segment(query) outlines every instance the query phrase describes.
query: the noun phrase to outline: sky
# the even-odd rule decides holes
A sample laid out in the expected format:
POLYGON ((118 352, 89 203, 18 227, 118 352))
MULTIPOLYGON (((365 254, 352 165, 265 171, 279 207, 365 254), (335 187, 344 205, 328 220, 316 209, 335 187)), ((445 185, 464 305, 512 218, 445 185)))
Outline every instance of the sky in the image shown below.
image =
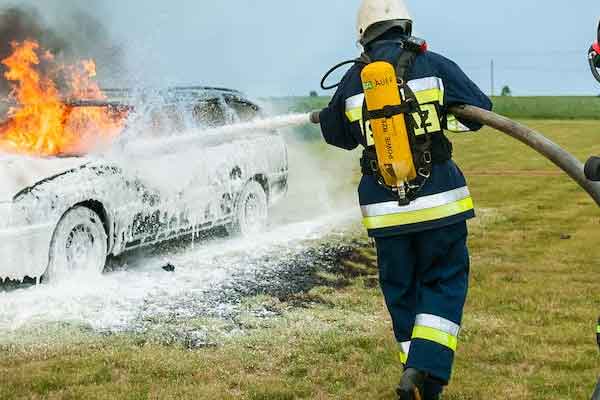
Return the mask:
MULTIPOLYGON (((242 90, 251 96, 261 97, 270 96, 306 95, 312 90, 318 90, 322 74, 335 63, 360 55, 355 30, 356 14, 360 0, 40 0, 17 0, 19 4, 27 3, 37 6, 50 23, 60 16, 66 3, 75 4, 104 22, 115 43, 123 48, 129 73, 117 78, 143 86, 194 85, 198 84, 229 87, 242 90)), ((591 76, 587 62, 587 50, 595 38, 600 11, 598 0, 577 0, 569 2, 554 0, 409 0, 408 4, 413 14, 415 33, 427 40, 432 50, 455 60, 486 93, 491 93, 490 63, 494 60, 496 94, 504 84, 510 87, 514 95, 587 95, 600 93, 600 89, 591 76)), ((0 7, 16 3, 10 0, 0 0, 0 7)), ((104 67, 99 65, 100 79, 104 67)))

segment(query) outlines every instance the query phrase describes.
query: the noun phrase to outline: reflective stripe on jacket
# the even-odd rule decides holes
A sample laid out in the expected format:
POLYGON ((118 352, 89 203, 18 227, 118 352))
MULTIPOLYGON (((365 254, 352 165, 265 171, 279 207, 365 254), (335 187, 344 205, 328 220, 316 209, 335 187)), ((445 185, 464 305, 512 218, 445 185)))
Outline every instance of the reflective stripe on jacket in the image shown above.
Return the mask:
MULTIPOLYGON (((373 176, 363 176, 359 188, 359 198, 365 224, 370 236, 376 237, 418 232, 458 223, 475 216, 472 200, 464 176, 452 160, 433 165, 432 175, 418 194, 418 198, 407 206, 399 207, 396 195, 377 183, 373 176)), ((481 129, 481 125, 467 121, 460 121, 445 111, 449 105, 468 104, 491 110, 491 101, 462 71, 455 63, 435 53, 427 52, 417 57, 408 77, 408 83, 426 116, 422 120, 418 114, 412 117, 417 124, 415 135, 424 135, 427 131, 433 134, 434 142, 437 135, 443 135, 443 130, 464 131, 481 129)), ((363 121, 363 108, 364 96, 360 76, 363 66, 355 65, 346 74, 327 108, 321 112, 321 126, 326 143, 351 151, 360 145, 364 146, 373 145, 369 121, 363 121), (362 132, 366 127, 367 135, 362 132)), ((394 65, 403 50, 398 43, 385 41, 380 43, 375 42, 367 51, 373 61, 388 61, 394 65)))

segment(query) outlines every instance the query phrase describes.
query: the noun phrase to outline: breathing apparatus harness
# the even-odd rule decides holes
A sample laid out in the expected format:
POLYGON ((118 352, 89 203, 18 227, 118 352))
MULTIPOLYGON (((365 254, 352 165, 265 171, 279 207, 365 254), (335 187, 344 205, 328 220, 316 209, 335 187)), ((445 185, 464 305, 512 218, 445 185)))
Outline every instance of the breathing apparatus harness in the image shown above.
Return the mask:
MULTIPOLYGON (((428 124, 428 111, 424 110, 419 103, 415 94, 408 84, 408 76, 418 55, 427 51, 427 44, 425 40, 414 37, 392 40, 383 40, 378 43, 398 43, 404 49, 395 65, 395 79, 401 98, 400 104, 388 104, 378 109, 369 110, 367 106, 367 92, 369 84, 363 84, 365 91, 365 100, 362 107, 362 131, 366 143, 361 160, 361 168, 364 175, 374 176, 379 184, 398 195, 400 205, 407 205, 414 200, 432 174, 433 164, 447 161, 452 158, 452 146, 449 140, 442 134, 434 147, 434 132, 430 131, 428 124), (405 121, 408 143, 412 157, 411 164, 414 164, 414 172, 406 174, 408 178, 404 182, 390 183, 388 171, 391 167, 383 162, 376 151, 376 145, 368 145, 369 126, 377 120, 382 121, 385 126, 394 124, 394 119, 400 116, 405 121), (419 128, 425 133, 417 136, 414 131, 419 128)), ((374 63, 367 53, 363 52, 358 59, 345 61, 336 65, 325 74, 321 82, 321 89, 326 90, 337 88, 341 83, 330 85, 325 84, 330 75, 335 71, 345 65, 352 64, 358 64, 367 67, 374 63)), ((386 144, 391 144, 386 137, 386 144)))

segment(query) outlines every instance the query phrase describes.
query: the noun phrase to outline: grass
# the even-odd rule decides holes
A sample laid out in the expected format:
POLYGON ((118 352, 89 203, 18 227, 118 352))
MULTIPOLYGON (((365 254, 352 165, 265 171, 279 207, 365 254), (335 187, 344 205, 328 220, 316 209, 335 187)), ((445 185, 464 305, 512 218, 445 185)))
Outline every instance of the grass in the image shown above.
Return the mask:
MULTIPOLYGON (((600 215, 591 200, 567 178, 555 173, 550 163, 503 135, 486 130, 477 134, 453 135, 457 159, 468 176, 480 217, 470 223, 472 259, 471 290, 458 351, 454 379, 444 399, 589 399, 599 370, 593 327, 598 313, 598 285, 600 281, 600 215)), ((62 326, 44 342, 0 347, 0 399, 249 399, 253 400, 320 399, 393 399, 393 387, 401 376, 390 324, 377 284, 374 253, 364 240, 352 256, 341 261, 336 273, 320 273, 325 283, 306 294, 314 301, 307 307, 298 308, 266 296, 247 299, 248 310, 268 303, 270 308, 280 310, 281 318, 241 320, 252 328, 244 335, 225 337, 219 346, 191 351, 177 345, 164 346, 134 335, 101 336, 62 326), (51 344, 55 335, 70 340, 51 344)), ((581 157, 600 152, 600 126, 594 121, 525 121, 581 157)), ((329 150, 321 148, 323 157, 329 157, 329 150)))

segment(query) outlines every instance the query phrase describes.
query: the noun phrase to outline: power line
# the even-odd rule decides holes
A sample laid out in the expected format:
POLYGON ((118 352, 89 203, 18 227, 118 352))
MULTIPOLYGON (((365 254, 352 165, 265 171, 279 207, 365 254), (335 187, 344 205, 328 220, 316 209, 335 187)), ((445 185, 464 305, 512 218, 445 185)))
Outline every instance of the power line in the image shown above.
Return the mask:
MULTIPOLYGON (((455 52, 447 52, 448 55, 455 56, 465 56, 484 57, 488 57, 492 55, 497 57, 508 56, 533 57, 537 57, 565 55, 575 55, 580 56, 585 53, 585 48, 584 50, 578 49, 580 50, 551 50, 545 51, 506 51, 504 52, 500 51, 480 52, 482 51, 474 52, 465 52, 461 51, 455 52)), ((436 49, 431 49, 434 51, 436 49)))
MULTIPOLYGON (((505 66, 501 65, 494 61, 494 71, 529 71, 543 73, 566 73, 587 71, 589 67, 586 65, 582 65, 581 67, 563 68, 544 67, 536 66, 522 66, 513 65, 505 66)), ((476 70, 489 70, 491 65, 461 65, 462 69, 471 71, 476 70)))

